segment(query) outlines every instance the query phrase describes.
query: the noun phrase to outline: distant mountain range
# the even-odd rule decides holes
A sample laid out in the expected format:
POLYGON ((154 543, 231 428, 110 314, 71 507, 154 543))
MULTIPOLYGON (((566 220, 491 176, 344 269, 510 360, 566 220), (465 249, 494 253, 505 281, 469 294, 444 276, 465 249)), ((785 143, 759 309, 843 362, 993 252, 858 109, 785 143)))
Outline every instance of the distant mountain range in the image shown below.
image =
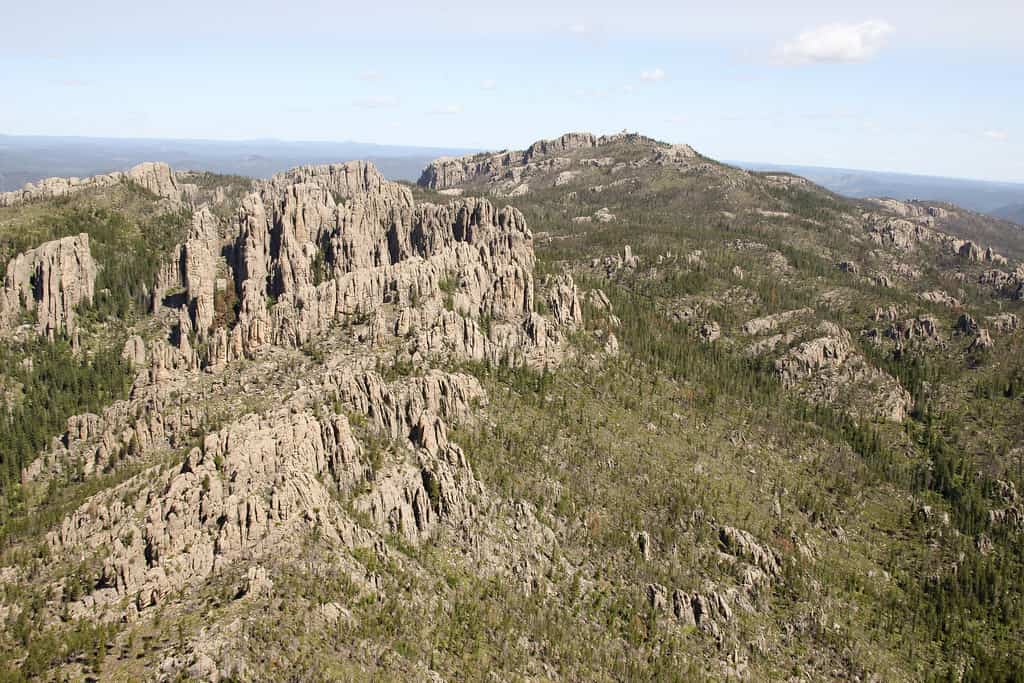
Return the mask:
POLYGON ((371 161, 391 180, 416 180, 424 167, 432 160, 440 156, 463 154, 472 150, 445 148, 366 144, 357 142, 298 142, 270 140, 231 141, 25 136, 0 136, 0 192, 14 190, 45 177, 83 177, 125 169, 143 161, 165 161, 176 169, 201 170, 224 174, 266 177, 299 165, 366 159, 371 161))
POLYGON ((904 200, 914 199, 949 202, 971 210, 992 215, 1024 224, 1024 184, 963 179, 836 168, 749 162, 729 162, 750 170, 790 172, 804 177, 838 194, 853 198, 886 197, 904 200))
MULTIPOLYGON (((0 192, 14 190, 45 177, 89 176, 124 169, 143 161, 162 160, 179 170, 198 170, 255 177, 266 177, 299 165, 365 159, 373 162, 388 179, 416 181, 425 166, 436 157, 461 155, 479 150, 436 147, 423 147, 346 142, 258 140, 224 141, 172 139, 136 139, 0 135, 0 192)), ((735 165, 751 170, 791 172, 802 176, 838 194, 854 198, 883 197, 951 202, 968 209, 1024 224, 1024 184, 972 180, 824 167, 733 161, 735 165)))
POLYGON ((1024 225, 1024 203, 1020 203, 1003 207, 995 211, 991 212, 994 216, 1015 222, 1024 225))

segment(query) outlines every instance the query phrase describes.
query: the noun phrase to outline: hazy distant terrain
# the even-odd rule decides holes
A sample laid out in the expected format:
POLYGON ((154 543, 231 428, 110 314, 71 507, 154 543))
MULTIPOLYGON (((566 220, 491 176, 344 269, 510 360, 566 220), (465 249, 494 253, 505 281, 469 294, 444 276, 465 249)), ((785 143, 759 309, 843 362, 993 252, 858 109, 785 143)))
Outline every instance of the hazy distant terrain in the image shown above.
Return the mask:
POLYGON ((424 166, 438 156, 465 153, 470 150, 366 144, 354 142, 296 142, 269 140, 229 141, 19 136, 0 136, 0 192, 14 190, 45 177, 87 176, 124 169, 143 161, 165 161, 175 169, 202 170, 218 173, 263 177, 300 165, 362 159, 371 160, 387 178, 415 180, 424 166))
POLYGON ((992 212, 994 216, 1022 224, 1024 224, 1024 203, 1017 203, 1019 204, 1010 205, 1002 207, 992 212))
POLYGON ((783 170, 803 176, 839 194, 853 198, 884 197, 950 202, 972 210, 1019 222, 1024 220, 1024 184, 995 182, 847 169, 749 162, 731 162, 751 170, 783 170))
MULTIPOLYGON (((124 169, 143 161, 165 161, 177 170, 202 170, 216 173, 263 177, 300 165, 363 159, 371 161, 390 179, 415 181, 424 167, 435 158, 465 154, 475 150, 434 147, 417 147, 349 142, 298 142, 271 140, 232 141, 21 136, 0 136, 0 192, 14 190, 45 177, 87 176, 124 169)), ((729 162, 751 170, 782 170, 803 176, 839 194, 853 198, 882 197, 950 202, 966 208, 1024 224, 1024 184, 994 182, 847 169, 751 162, 729 162)))

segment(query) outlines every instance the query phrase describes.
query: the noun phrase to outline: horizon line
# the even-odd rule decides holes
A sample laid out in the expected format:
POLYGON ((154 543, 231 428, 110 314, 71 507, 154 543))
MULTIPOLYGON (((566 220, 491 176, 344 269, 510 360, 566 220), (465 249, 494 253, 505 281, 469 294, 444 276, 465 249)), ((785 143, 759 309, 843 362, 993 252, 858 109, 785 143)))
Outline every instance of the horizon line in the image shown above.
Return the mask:
MULTIPOLYGON (((359 141, 350 139, 342 140, 310 140, 279 138, 231 138, 106 136, 44 134, 15 134, 0 132, 0 139, 34 139, 73 140, 202 143, 219 145, 271 143, 286 145, 347 145, 409 150, 467 154, 486 152, 500 152, 512 148, 506 147, 496 147, 492 149, 440 145, 404 144, 359 141)), ((719 158, 708 155, 722 163, 750 170, 774 170, 770 168, 755 169, 754 167, 773 167, 783 171, 785 167, 829 171, 837 171, 892 175, 933 180, 941 180, 1005 185, 1024 189, 1024 178, 1012 180, 973 176, 953 176, 896 170, 817 165, 812 163, 767 161, 754 161, 719 158)))

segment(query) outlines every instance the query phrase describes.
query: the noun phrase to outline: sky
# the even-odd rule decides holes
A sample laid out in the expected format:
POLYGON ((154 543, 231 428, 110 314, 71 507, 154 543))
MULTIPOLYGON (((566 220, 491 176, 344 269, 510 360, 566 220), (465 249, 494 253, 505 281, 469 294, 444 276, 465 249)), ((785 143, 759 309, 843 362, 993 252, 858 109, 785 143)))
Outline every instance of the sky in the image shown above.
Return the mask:
POLYGON ((518 148, 568 131, 617 132, 628 128, 670 142, 686 142, 713 158, 851 168, 1024 182, 1024 3, 1017 0, 900 0, 739 2, 527 0, 511 3, 458 0, 443 3, 187 0, 170 3, 63 0, 16 4, 3 0, 0 50, 0 134, 167 138, 324 140, 487 149, 518 148))

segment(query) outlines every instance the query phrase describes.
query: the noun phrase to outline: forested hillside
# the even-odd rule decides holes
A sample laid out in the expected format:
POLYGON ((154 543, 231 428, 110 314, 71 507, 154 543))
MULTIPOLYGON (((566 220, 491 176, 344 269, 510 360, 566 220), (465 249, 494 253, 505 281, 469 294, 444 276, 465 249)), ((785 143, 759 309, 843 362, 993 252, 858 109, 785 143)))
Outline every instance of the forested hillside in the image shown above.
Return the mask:
POLYGON ((580 134, 537 142, 526 150, 437 159, 414 184, 388 182, 366 162, 300 167, 266 180, 172 172, 164 165, 18 195, 0 209, 0 242, 8 267, 0 304, 3 396, 0 532, 0 677, 5 679, 204 680, 705 680, 1014 681, 1024 672, 1024 419, 1021 314, 1024 238, 1001 223, 948 205, 843 199, 793 174, 747 172, 639 135, 580 134))

